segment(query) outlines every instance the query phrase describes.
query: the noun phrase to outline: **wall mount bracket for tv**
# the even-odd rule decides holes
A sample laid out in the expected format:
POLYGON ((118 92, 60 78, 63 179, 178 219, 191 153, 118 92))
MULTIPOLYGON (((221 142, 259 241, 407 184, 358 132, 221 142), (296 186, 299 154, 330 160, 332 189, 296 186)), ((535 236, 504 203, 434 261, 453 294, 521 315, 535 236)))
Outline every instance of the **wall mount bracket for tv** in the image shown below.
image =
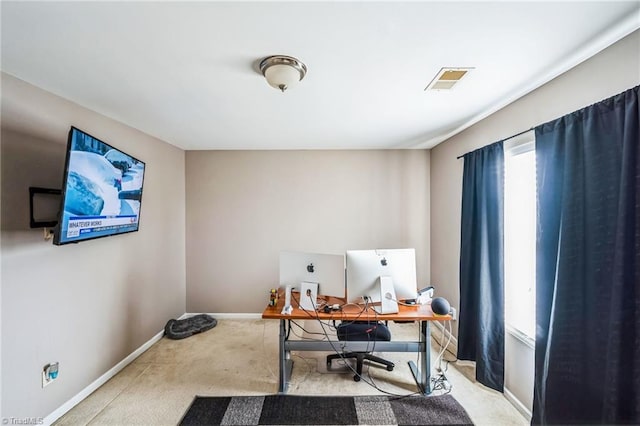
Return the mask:
POLYGON ((30 203, 30 228, 44 228, 53 227, 57 225, 58 221, 36 221, 34 214, 34 199, 36 195, 61 195, 61 190, 57 189, 37 187, 29 187, 30 203))

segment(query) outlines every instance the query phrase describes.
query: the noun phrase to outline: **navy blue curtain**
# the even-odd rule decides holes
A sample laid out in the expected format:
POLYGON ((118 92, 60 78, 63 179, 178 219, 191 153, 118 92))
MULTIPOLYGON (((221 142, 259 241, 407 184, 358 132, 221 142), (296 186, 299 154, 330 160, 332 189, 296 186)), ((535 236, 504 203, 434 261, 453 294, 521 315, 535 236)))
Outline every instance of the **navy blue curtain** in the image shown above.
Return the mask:
POLYGON ((504 282, 503 259, 504 161, 503 143, 500 141, 464 155, 462 204, 460 272, 460 308, 458 338, 458 359, 476 361, 476 378, 480 383, 502 392, 504 384, 504 282))
POLYGON ((640 424, 640 150, 638 86, 611 98, 535 128, 536 144, 538 207, 535 382, 532 424, 640 424))

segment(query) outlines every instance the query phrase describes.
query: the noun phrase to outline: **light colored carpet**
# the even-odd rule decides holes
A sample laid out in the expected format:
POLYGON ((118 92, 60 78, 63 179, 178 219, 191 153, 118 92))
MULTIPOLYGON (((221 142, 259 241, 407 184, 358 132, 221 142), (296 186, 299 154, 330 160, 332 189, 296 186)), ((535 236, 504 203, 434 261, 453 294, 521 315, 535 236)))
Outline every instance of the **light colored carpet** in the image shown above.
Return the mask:
MULTIPOLYGON (((219 320, 217 328, 183 340, 162 339, 100 388, 58 420, 55 425, 176 425, 196 395, 211 396, 230 396, 275 394, 277 389, 278 347, 278 320, 219 320)), ((451 362, 446 375, 453 388, 451 393, 466 410, 473 421, 479 425, 527 425, 527 421, 502 395, 473 381, 473 369, 459 368, 451 362)), ((294 366, 289 393, 304 395, 378 395, 382 393, 365 383, 352 381, 353 373, 326 373, 325 353, 302 352, 293 354, 294 366)), ((365 367, 363 374, 368 374, 379 388, 397 394, 408 394, 417 390, 406 361, 416 360, 416 354, 404 353, 386 353, 382 356, 396 363, 395 371, 389 372, 382 368, 365 367)), ((394 340, 417 339, 419 327, 415 324, 401 324, 389 323, 394 340)), ((321 331, 319 325, 311 321, 302 321, 306 330, 311 333, 321 331)), ((319 336, 296 331, 302 338, 319 336)), ((432 347, 432 361, 436 358, 435 343, 432 347)))

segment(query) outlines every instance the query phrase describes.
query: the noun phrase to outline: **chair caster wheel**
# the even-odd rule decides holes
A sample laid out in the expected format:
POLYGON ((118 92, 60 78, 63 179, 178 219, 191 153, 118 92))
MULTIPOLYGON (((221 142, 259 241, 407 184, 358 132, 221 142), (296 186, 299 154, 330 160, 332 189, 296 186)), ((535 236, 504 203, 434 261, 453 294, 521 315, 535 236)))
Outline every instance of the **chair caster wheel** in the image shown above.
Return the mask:
POLYGON ((354 375, 353 379, 355 382, 359 382, 361 379, 361 377, 360 376, 356 374, 357 375, 354 375))
POLYGON ((387 371, 393 371, 394 367, 395 366, 388 366, 386 367, 387 371))

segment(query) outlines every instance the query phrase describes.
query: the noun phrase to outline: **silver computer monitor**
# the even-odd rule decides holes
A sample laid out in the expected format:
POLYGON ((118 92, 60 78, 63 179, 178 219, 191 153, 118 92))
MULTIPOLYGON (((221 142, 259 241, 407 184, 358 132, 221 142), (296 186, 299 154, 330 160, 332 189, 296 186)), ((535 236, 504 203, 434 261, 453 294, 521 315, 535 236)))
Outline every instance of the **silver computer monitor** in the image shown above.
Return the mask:
POLYGON ((287 251, 280 252, 280 286, 290 285, 294 288, 299 290, 301 282, 309 282, 318 283, 318 294, 343 298, 345 297, 345 259, 344 255, 312 253, 287 251))
POLYGON ((347 250, 346 255, 346 263, 347 303, 362 303, 364 295, 370 298, 370 302, 380 302, 380 276, 391 276, 397 300, 417 298, 417 287, 415 249, 409 249, 347 250))

